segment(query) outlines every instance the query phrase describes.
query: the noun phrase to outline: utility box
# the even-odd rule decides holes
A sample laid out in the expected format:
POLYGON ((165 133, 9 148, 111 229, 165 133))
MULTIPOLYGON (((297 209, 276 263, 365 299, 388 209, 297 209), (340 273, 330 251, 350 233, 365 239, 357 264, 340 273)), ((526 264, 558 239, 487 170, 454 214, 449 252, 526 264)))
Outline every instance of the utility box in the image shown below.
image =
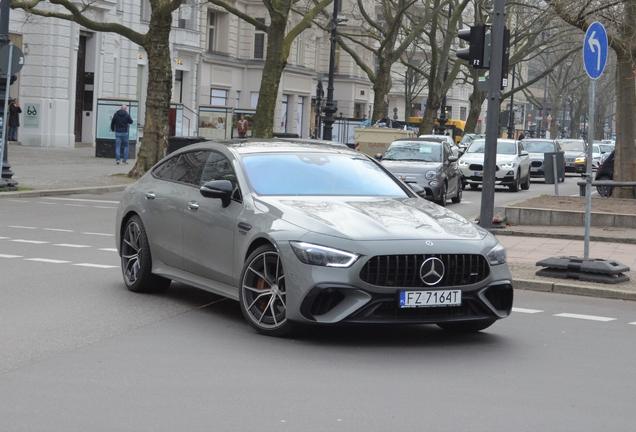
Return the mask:
POLYGON ((547 153, 544 153, 544 175, 546 184, 555 184, 555 172, 554 168, 556 163, 556 175, 559 182, 563 182, 565 178, 565 167, 564 152, 551 152, 547 153))
POLYGON ((354 133, 355 149, 368 155, 373 157, 379 153, 380 154, 384 155, 389 145, 394 141, 401 138, 412 138, 416 137, 415 131, 393 128, 382 128, 368 127, 366 128, 354 128, 354 133))

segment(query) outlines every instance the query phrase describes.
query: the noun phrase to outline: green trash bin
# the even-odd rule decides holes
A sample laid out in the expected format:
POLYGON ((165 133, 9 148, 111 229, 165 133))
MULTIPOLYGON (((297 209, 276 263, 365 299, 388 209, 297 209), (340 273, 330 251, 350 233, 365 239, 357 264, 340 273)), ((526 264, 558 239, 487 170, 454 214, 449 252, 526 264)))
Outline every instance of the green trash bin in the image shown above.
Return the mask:
POLYGON ((565 167, 564 152, 551 152, 547 153, 544 153, 544 175, 546 184, 555 184, 555 177, 554 166, 556 162, 556 175, 558 179, 558 182, 563 182, 565 178, 565 167))

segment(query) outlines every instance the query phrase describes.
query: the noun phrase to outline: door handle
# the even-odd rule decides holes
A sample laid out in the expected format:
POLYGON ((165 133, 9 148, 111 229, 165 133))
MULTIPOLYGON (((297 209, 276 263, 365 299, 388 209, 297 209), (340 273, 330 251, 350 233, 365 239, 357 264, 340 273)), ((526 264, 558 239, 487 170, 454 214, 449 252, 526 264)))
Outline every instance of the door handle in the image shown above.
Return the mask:
POLYGON ((155 199, 156 196, 154 192, 147 192, 145 195, 145 197, 146 199, 151 200, 155 199))
POLYGON ((198 210, 199 206, 200 205, 196 202, 192 201, 188 203, 188 209, 194 211, 198 210))

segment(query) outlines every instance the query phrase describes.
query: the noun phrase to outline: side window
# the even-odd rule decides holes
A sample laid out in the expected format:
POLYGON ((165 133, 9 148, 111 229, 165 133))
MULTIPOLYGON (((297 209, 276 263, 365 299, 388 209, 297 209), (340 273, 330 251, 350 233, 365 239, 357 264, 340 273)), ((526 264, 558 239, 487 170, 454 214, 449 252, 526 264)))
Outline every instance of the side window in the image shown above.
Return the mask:
POLYGON ((181 154, 175 167, 172 176, 172 180, 182 183, 197 185, 201 166, 205 163, 208 153, 205 151, 196 151, 194 152, 189 152, 181 154))
POLYGON ((160 165, 156 167, 153 171, 153 175, 161 179, 168 180, 172 180, 172 174, 177 163, 179 157, 174 157, 169 159, 160 165))
MULTIPOLYGON (((237 178, 229 160, 221 154, 214 152, 210 152, 202 171, 199 183, 200 186, 209 181, 216 180, 229 180, 232 184, 234 190, 236 191, 238 188, 237 178)), ((235 191, 235 198, 237 195, 235 191)))

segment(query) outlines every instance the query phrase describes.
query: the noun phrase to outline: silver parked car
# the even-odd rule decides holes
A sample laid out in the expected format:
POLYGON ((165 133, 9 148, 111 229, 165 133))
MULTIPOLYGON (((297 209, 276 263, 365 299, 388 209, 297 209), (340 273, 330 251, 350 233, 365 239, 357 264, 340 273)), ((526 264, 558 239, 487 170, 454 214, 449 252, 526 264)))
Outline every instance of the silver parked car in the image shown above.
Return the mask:
POLYGON ((427 138, 404 138, 393 141, 389 146, 384 156, 380 154, 378 158, 384 166, 396 176, 407 183, 415 183, 421 186, 425 192, 422 196, 444 207, 449 197, 454 204, 461 202, 463 191, 461 173, 458 168, 457 163, 458 158, 454 156, 450 145, 446 142, 433 141, 427 138))
MULTIPOLYGON (((549 139, 543 139, 527 138, 522 141, 525 149, 529 154, 531 161, 531 177, 545 177, 545 153, 556 153, 561 151, 560 147, 557 141, 549 139)), ((562 172, 565 172, 565 161, 563 158, 563 165, 562 172)), ((558 181, 563 181, 566 179, 563 178, 558 181)))
POLYGON ((166 290, 173 279, 238 301, 246 320, 261 334, 283 336, 301 324, 392 323, 436 324, 447 330, 470 332, 482 330, 510 314, 513 301, 513 287, 505 250, 496 237, 449 210, 421 198, 372 158, 340 146, 253 139, 236 142, 205 142, 180 149, 158 163, 138 181, 127 188, 118 207, 116 221, 116 243, 121 259, 123 278, 128 289, 135 292, 160 292, 166 290))

